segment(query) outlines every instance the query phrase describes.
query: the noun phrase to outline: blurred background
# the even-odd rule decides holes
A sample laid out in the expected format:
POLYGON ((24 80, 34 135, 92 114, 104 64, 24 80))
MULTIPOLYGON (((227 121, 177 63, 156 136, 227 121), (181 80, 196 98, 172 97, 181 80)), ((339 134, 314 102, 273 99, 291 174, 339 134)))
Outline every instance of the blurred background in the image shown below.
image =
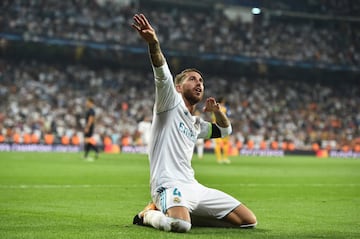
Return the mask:
MULTIPOLYGON (((156 29, 164 52, 173 74, 189 67, 195 67, 204 73, 205 79, 206 96, 225 97, 229 116, 233 124, 232 153, 236 154, 242 149, 257 150, 280 149, 288 153, 313 153, 319 150, 349 152, 360 152, 360 0, 305 0, 301 1, 281 0, 232 0, 224 1, 202 0, 63 0, 1 0, 0 8, 0 143, 8 145, 46 144, 51 145, 82 145, 85 116, 85 102, 87 97, 94 97, 96 108, 96 133, 93 141, 105 150, 119 152, 123 146, 143 146, 138 126, 144 117, 151 117, 154 100, 153 76, 147 53, 147 46, 130 26, 134 13, 144 13, 156 29), (112 149, 106 148, 109 143, 112 149)), ((206 148, 211 151, 212 141, 207 141, 206 148)))

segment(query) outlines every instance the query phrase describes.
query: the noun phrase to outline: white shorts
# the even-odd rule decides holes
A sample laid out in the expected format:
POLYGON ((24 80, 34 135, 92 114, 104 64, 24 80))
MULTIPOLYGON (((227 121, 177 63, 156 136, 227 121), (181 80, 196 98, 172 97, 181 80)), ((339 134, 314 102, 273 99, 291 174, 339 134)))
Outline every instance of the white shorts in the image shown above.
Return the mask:
POLYGON ((205 217, 214 217, 218 219, 222 219, 242 203, 237 200, 237 199, 221 191, 206 187, 198 183, 189 184, 179 183, 172 183, 171 185, 159 188, 153 195, 153 201, 156 205, 158 209, 165 213, 170 207, 181 206, 188 208, 190 214, 205 217))

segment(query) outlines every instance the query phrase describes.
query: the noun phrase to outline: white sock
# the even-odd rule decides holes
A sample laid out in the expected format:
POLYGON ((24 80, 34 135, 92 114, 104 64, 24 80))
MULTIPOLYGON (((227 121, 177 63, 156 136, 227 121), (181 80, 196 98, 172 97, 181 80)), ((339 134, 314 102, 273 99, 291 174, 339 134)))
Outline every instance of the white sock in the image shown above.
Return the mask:
POLYGON ((145 225, 149 225, 155 228, 166 231, 170 231, 171 229, 170 221, 169 223, 168 220, 169 219, 166 215, 161 212, 157 210, 149 210, 144 213, 144 223, 145 225))
POLYGON ((191 228, 191 223, 184 220, 179 219, 171 218, 167 216, 161 212, 157 210, 150 210, 144 213, 144 223, 145 225, 149 225, 155 228, 166 231, 181 232, 188 232, 191 228))

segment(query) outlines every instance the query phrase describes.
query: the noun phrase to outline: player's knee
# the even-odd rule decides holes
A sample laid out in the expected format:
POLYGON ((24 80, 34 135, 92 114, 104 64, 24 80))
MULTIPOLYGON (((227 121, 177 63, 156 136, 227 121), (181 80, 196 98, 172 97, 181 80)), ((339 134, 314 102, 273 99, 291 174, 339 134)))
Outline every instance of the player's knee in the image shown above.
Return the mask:
POLYGON ((254 214, 253 216, 249 218, 243 223, 242 224, 240 227, 243 228, 252 228, 256 227, 257 223, 257 220, 254 214))
POLYGON ((171 223, 171 231, 176 232, 182 233, 189 232, 191 228, 191 223, 184 220, 178 219, 173 219, 171 223))
POLYGON ((253 215, 250 220, 249 224, 252 224, 257 225, 257 219, 255 215, 253 215))

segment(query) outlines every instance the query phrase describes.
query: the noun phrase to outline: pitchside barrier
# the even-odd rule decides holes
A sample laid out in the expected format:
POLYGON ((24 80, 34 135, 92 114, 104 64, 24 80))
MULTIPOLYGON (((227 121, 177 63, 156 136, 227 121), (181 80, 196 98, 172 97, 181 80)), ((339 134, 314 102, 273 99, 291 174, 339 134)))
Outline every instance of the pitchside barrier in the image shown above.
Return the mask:
POLYGON ((77 145, 68 145, 56 144, 52 145, 42 144, 13 144, 3 143, 5 144, 0 144, 0 151, 6 151, 27 152, 78 152, 82 150, 81 146, 77 145))
MULTIPOLYGON (((293 150, 289 151, 280 149, 275 150, 273 149, 251 149, 241 148, 235 153, 234 151, 229 155, 233 157, 240 156, 258 156, 279 157, 292 155, 305 156, 315 156, 319 158, 349 158, 360 159, 360 152, 350 150, 345 152, 341 150, 326 150, 320 149, 316 151, 310 150, 293 150)), ((20 144, 2 143, 0 146, 0 151, 28 152, 79 152, 83 151, 83 145, 69 145, 55 144, 51 145, 43 144, 20 144)), ((134 146, 130 145, 124 146, 115 145, 111 144, 112 145, 100 145, 100 147, 104 153, 126 153, 147 154, 147 146, 134 146)), ((206 148, 205 151, 207 153, 213 153, 213 148, 206 148)))

